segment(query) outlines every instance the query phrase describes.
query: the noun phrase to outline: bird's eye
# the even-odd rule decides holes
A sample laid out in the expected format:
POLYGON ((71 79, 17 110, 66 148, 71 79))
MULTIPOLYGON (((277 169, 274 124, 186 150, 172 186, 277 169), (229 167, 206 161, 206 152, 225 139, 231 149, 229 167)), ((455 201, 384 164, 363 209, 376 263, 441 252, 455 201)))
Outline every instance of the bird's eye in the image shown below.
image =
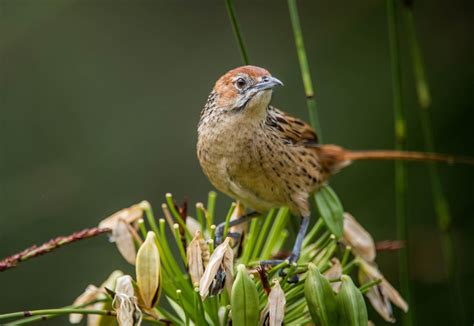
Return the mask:
POLYGON ((246 86, 247 83, 246 83, 245 79, 241 78, 238 78, 235 83, 238 88, 241 89, 246 86))

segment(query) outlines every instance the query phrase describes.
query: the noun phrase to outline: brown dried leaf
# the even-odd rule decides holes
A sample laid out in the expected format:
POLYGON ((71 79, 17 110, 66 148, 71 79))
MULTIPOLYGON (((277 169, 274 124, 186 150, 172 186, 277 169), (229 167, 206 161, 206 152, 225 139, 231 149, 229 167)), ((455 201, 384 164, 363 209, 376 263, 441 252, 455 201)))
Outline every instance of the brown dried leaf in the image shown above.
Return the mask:
POLYGON ((376 251, 374 241, 372 237, 356 220, 352 215, 346 212, 344 215, 344 224, 342 241, 345 245, 349 245, 352 247, 352 251, 354 255, 362 257, 365 261, 374 261, 376 255, 376 251))

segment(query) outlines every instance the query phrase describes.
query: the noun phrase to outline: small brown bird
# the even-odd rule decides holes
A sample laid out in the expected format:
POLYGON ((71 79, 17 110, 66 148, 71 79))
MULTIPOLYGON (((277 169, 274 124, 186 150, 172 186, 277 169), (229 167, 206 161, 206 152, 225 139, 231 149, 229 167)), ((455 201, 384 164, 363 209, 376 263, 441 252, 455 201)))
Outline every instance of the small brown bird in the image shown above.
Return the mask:
MULTIPOLYGON (((289 207, 293 215, 302 217, 301 226, 290 258, 291 263, 299 258, 301 245, 309 222, 310 210, 308 199, 311 193, 316 191, 335 173, 355 160, 368 159, 387 159, 453 161, 453 157, 444 155, 413 152, 387 151, 349 151, 335 145, 320 145, 316 133, 308 124, 277 109, 270 105, 273 87, 284 85, 266 70, 255 66, 243 66, 229 71, 217 81, 202 111, 198 127, 197 155, 204 172, 215 187, 221 191, 259 213, 263 213, 273 208, 285 206, 289 207)), ((256 214, 252 213, 231 223, 233 225, 247 221, 256 214)), ((216 242, 222 235, 222 225, 216 231, 216 242)))

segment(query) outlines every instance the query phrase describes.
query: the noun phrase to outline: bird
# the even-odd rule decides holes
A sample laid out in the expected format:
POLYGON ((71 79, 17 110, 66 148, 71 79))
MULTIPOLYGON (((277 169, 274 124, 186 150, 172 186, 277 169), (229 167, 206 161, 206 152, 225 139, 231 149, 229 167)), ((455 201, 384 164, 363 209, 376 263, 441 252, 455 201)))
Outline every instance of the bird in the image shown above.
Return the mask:
MULTIPOLYGON (((336 145, 320 143, 316 132, 304 121, 276 108, 270 104, 274 88, 283 84, 280 80, 272 76, 268 70, 260 67, 247 65, 230 70, 217 80, 202 110, 198 124, 197 156, 203 171, 214 187, 253 211, 237 220, 231 222, 231 226, 242 223, 273 208, 288 207, 293 215, 301 218, 300 226, 292 252, 288 259, 291 264, 299 259, 303 239, 309 224, 310 210, 309 197, 328 182, 329 178, 354 161, 371 159, 388 160, 424 160, 473 163, 472 159, 464 159, 442 154, 383 150, 361 151, 352 151, 336 145)), ((223 224, 216 229, 216 242, 221 242, 223 224)))

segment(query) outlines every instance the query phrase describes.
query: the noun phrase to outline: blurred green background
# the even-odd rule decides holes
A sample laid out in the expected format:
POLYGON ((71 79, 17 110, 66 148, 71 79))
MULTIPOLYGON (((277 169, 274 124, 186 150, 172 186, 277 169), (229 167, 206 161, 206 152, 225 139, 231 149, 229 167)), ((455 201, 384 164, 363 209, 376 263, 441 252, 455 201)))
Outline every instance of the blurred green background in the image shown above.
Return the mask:
MULTIPOLYGON (((102 218, 121 208, 147 198, 158 210, 166 192, 172 192, 178 200, 188 197, 191 209, 196 201, 204 201, 211 186, 201 171, 195 154, 196 126, 201 108, 217 77, 242 63, 222 1, 138 1, 0 0, 0 208, 0 258, 59 235, 96 225, 102 218)), ((303 31, 315 85, 325 141, 356 149, 391 148, 393 143, 391 92, 385 2, 380 0, 359 1, 299 1, 303 31)), ((432 116, 437 151, 474 156, 473 118, 473 1, 423 1, 415 2, 418 33, 422 45, 433 98, 432 116)), ((0 274, 0 312, 66 306, 90 283, 99 284, 114 269, 133 272, 105 236, 69 246, 0 274)), ((409 202, 411 278, 414 284, 414 307, 419 325, 440 325, 452 322, 448 285, 443 264, 426 165, 409 163, 409 202)), ((237 1, 236 8, 252 62, 268 69, 286 84, 275 92, 273 103, 291 114, 307 119, 305 100, 287 8, 285 1, 237 1)), ((393 162, 361 162, 347 169, 331 180, 347 211, 353 213, 377 240, 395 239, 393 162)), ((468 322, 473 323, 474 264, 472 258, 474 223, 474 167, 439 165, 442 182, 452 210, 457 258, 468 322)), ((408 120, 408 149, 423 150, 418 111, 406 41, 402 39, 403 89, 408 120)), ((397 253, 381 252, 378 261, 387 278, 397 286, 397 253)), ((230 200, 220 193, 217 202, 221 220, 230 200)), ((63 325, 65 318, 47 324, 63 325)))

